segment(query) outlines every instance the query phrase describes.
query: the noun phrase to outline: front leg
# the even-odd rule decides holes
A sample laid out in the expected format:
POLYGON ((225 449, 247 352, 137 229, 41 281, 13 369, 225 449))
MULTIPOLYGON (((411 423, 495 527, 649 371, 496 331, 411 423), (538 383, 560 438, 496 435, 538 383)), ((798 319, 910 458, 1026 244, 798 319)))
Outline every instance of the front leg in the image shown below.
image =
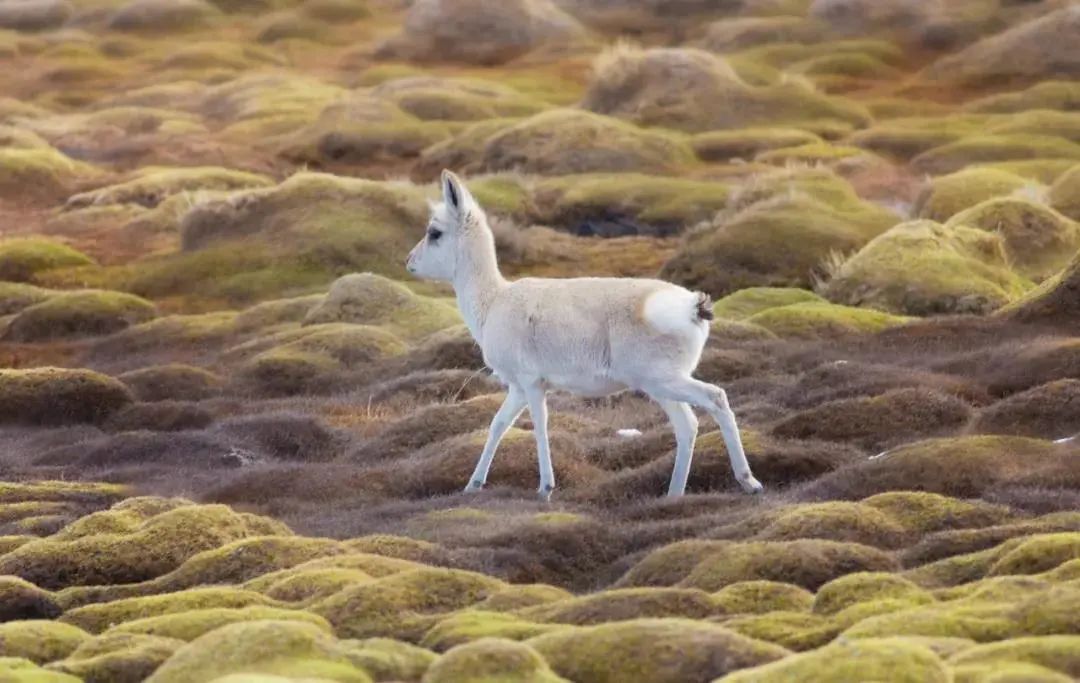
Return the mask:
POLYGON ((548 502, 555 487, 555 480, 550 452, 548 433, 548 413, 546 403, 546 391, 540 385, 533 385, 525 390, 531 417, 534 424, 534 433, 537 444, 537 449, 539 466, 540 482, 538 494, 542 501, 548 502))
POLYGON ((472 492, 480 490, 486 482, 493 459, 498 446, 504 435, 517 419, 526 406, 526 400, 524 392, 515 385, 510 385, 503 403, 493 418, 489 430, 489 434, 481 455, 466 487, 464 492, 472 492))

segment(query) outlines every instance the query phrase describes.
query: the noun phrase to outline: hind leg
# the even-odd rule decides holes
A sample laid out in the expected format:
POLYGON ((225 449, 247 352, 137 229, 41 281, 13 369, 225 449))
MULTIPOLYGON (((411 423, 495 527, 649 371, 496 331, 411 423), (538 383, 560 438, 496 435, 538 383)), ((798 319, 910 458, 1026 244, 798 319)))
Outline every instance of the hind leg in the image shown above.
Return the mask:
POLYGON ((664 410, 672 425, 677 440, 676 459, 669 486, 667 496, 680 496, 684 494, 692 461, 694 444, 696 439, 699 423, 691 408, 687 403, 662 399, 656 400, 664 410))
POLYGON ((763 487, 753 475, 745 454, 734 414, 729 405, 726 394, 721 388, 687 376, 662 380, 647 391, 652 395, 668 400, 684 402, 704 409, 718 424, 728 452, 734 476, 746 493, 756 494, 762 491, 763 487))

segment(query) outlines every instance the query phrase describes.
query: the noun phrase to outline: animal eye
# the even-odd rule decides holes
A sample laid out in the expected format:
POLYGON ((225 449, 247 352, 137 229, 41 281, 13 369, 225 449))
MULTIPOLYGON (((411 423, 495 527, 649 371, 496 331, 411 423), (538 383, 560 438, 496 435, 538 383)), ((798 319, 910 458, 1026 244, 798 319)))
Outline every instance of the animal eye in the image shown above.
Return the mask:
POLYGON ((435 241, 439 239, 442 235, 442 231, 433 227, 428 229, 428 237, 431 241, 435 241))

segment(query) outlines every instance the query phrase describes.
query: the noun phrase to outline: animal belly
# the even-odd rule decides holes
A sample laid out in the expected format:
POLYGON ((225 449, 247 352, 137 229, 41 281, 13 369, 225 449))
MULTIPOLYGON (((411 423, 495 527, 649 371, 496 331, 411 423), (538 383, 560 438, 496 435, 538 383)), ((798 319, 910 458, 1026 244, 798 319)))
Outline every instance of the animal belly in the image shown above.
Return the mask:
POLYGON ((550 388, 569 392, 578 395, 595 397, 609 395, 627 389, 625 385, 608 377, 566 374, 550 375, 545 378, 545 384, 550 388))

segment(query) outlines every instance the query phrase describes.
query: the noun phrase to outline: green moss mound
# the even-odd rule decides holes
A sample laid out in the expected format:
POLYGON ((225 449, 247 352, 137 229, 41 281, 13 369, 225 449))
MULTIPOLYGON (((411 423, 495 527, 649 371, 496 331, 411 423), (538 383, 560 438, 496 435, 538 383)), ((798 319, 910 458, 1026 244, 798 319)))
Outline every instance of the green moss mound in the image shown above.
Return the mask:
POLYGON ((756 536, 762 540, 792 540, 816 538, 845 542, 852 542, 884 548, 900 546, 905 539, 904 529, 886 514, 878 509, 858 503, 835 501, 824 503, 795 505, 780 510, 756 536))
POLYGON ((77 182, 94 177, 98 174, 96 169, 84 163, 75 161, 51 147, 30 149, 8 148, 0 148, 0 197, 30 203, 50 202, 68 193, 77 182))
POLYGON ((998 316, 1029 322, 1040 322, 1067 326, 1077 319, 1080 307, 1076 294, 1080 286, 1080 254, 1079 252, 1065 268, 1011 304, 1004 307, 997 312, 998 316))
POLYGON ((933 179, 929 187, 918 199, 916 210, 920 217, 943 222, 965 209, 972 207, 986 200, 1011 194, 1027 186, 1029 182, 1019 175, 995 168, 977 167, 963 170, 933 179))
POLYGON ((302 622, 265 620, 228 625, 206 634, 182 647, 147 679, 148 683, 191 683, 209 680, 232 673, 275 674, 288 678, 296 676, 327 678, 344 683, 371 683, 371 677, 349 661, 347 650, 325 631, 317 626, 302 622))
POLYGON ((496 638, 517 641, 526 640, 533 637, 565 628, 563 626, 539 623, 516 615, 485 611, 481 609, 468 609, 452 614, 439 622, 426 632, 419 645, 440 652, 444 652, 462 644, 474 642, 486 638, 496 638))
POLYGON ((832 278, 824 289, 829 300, 850 305, 868 305, 881 310, 900 314, 919 315, 950 313, 988 313, 1018 298, 1031 287, 1031 283, 1010 270, 1002 239, 996 235, 961 225, 949 227, 925 219, 899 224, 873 240, 835 269, 832 278))
POLYGON ((66 658, 48 665, 50 670, 70 674, 90 683, 138 683, 146 679, 182 645, 182 641, 154 636, 115 633, 97 637, 84 642, 66 658))
POLYGON ((779 660, 789 652, 785 649, 744 637, 718 625, 683 619, 641 619, 547 634, 528 641, 547 661, 556 673, 571 680, 588 680, 600 683, 635 680, 648 680, 658 683, 713 679, 737 669, 779 660), (605 653, 602 658, 596 656, 599 651, 605 653))
POLYGON ((304 319, 304 326, 340 322, 378 326, 405 339, 416 338, 461 323, 461 318, 454 306, 415 294, 405 286, 387 278, 370 273, 363 273, 344 276, 335 281, 324 299, 309 310, 304 319))
POLYGON ((1034 110, 1058 110, 1067 111, 1075 109, 1075 103, 1080 101, 1080 84, 1071 81, 1047 80, 1022 90, 989 95, 969 102, 965 107, 971 111, 993 113, 1018 113, 1034 110))
POLYGON ((157 309, 153 304, 139 297, 125 293, 97 290, 88 290, 57 294, 22 310, 10 321, 2 336, 6 339, 21 342, 30 342, 104 335, 110 334, 149 320, 157 316, 157 309))
POLYGON ((1080 192, 1080 164, 1060 176, 1051 186, 1048 196, 1048 201, 1053 208, 1074 220, 1080 221, 1080 200, 1078 196, 1080 192))
POLYGON ((0 282, 0 317, 16 313, 28 307, 42 302, 54 295, 52 291, 24 283, 14 282, 0 282))
POLYGON ((141 169, 133 180, 74 195, 66 202, 66 208, 71 209, 83 207, 119 204, 134 204, 150 208, 156 207, 171 195, 202 190, 213 190, 226 191, 271 186, 270 179, 260 175, 217 167, 171 168, 150 167, 141 169))
POLYGON ((424 676, 423 681, 454 683, 486 683, 496 681, 520 681, 524 683, 565 683, 566 679, 555 674, 541 656, 532 648, 525 644, 498 638, 487 638, 453 648, 434 663, 424 676))
MULTIPOLYGON (((920 535, 945 529, 964 528, 975 528, 1005 523, 1013 517, 1008 507, 977 501, 961 500, 940 494, 921 491, 890 491, 865 498, 861 503, 883 511, 909 531, 920 535)), ((940 446, 948 442, 939 442, 940 446)))
MULTIPOLYGON (((375 361, 403 354, 407 348, 404 342, 395 335, 380 327, 342 323, 327 323, 282 333, 261 342, 279 342, 270 348, 256 355, 239 368, 238 377, 245 385, 260 393, 274 395, 286 395, 324 391, 341 383, 345 372, 352 370, 363 372, 375 361)), ((408 326, 422 327, 421 323, 413 320, 408 326)), ((450 310, 443 315, 450 317, 450 310)))
POLYGON ((525 609, 518 612, 521 616, 534 621, 585 626, 637 618, 655 618, 678 617, 690 619, 703 619, 718 612, 716 602, 705 591, 671 588, 636 588, 608 590, 598 594, 585 596, 525 609))
POLYGON ((614 118, 579 110, 559 109, 540 113, 517 122, 503 123, 486 122, 462 132, 459 137, 425 151, 423 165, 426 170, 451 165, 466 172, 517 170, 527 173, 550 175, 603 172, 633 172, 662 174, 693 161, 693 154, 686 140, 674 134, 641 128, 614 118))
POLYGON ((408 183, 372 181, 313 173, 297 173, 274 187, 238 191, 225 198, 208 200, 192 207, 181 219, 181 252, 140 260, 137 268, 124 278, 125 289, 147 297, 183 295, 244 303, 308 291, 348 272, 369 271, 394 277, 406 277, 402 256, 412 247, 428 217, 422 190, 408 183))
POLYGON ((477 609, 499 612, 508 612, 523 608, 555 602, 570 598, 572 594, 565 590, 557 587, 543 584, 524 584, 509 586, 492 594, 476 605, 477 609))
POLYGON ((410 642, 418 642, 437 616, 472 605, 503 586, 502 582, 486 576, 460 570, 425 568, 398 573, 376 581, 350 587, 311 606, 311 611, 324 617, 332 624, 336 632, 344 637, 359 638, 378 636, 389 637, 410 642))
POLYGON ((1051 135, 1023 134, 996 134, 971 136, 930 149, 911 160, 914 167, 926 173, 941 174, 954 172, 974 163, 1027 159, 1052 158, 1080 159, 1080 145, 1069 140, 1051 135))
POLYGON ((720 296, 745 288, 762 286, 810 288, 830 253, 854 251, 894 224, 897 218, 889 212, 860 202, 846 183, 825 171, 798 172, 780 171, 775 177, 762 179, 741 188, 733 197, 730 210, 692 231, 661 271, 662 277, 720 296), (815 221, 806 222, 805 215, 815 215, 815 221))
POLYGON ((0 370, 0 422, 52 425, 87 422, 100 423, 122 408, 132 403, 133 397, 129 390, 119 381, 89 370, 50 368, 37 368, 28 370, 0 370))
POLYGON ((747 318, 747 322, 761 327, 781 337, 818 338, 873 333, 908 322, 908 318, 879 311, 824 302, 809 301, 766 309, 747 318))
POLYGON ((696 564, 679 585, 714 591, 741 581, 752 580, 783 581, 812 590, 841 575, 856 571, 888 571, 895 568, 895 561, 887 554, 875 548, 858 544, 814 539, 733 543, 722 546, 696 564))
POLYGON ((990 570, 990 575, 1023 574, 1033 574, 1050 570, 1067 561, 1080 558, 1080 532, 1042 535, 1036 536, 1025 540, 994 563, 990 570))
POLYGON ((318 616, 304 611, 257 605, 231 608, 225 607, 193 609, 171 614, 135 619, 113 627, 106 633, 125 633, 149 635, 184 641, 192 641, 206 634, 230 624, 271 620, 278 621, 294 621, 311 624, 329 633, 331 629, 327 621, 318 616))
POLYGON ((822 303, 824 299, 810 291, 797 288, 767 287, 751 287, 734 292, 716 302, 713 309, 714 315, 735 320, 746 320, 756 314, 769 309, 801 303, 813 302, 822 303))
POLYGON ((1080 246, 1080 225, 1051 208, 1018 198, 1000 198, 985 201, 955 215, 946 223, 946 227, 961 225, 978 228, 999 234, 1003 240, 1006 256, 1011 266, 1021 275, 1036 281, 1041 281, 1057 273, 1067 265, 1080 246))
POLYGON ((36 274, 52 269, 93 264, 93 260, 84 254, 64 244, 43 238, 31 237, 27 238, 6 239, 0 242, 0 281, 26 282, 32 280, 36 274))
POLYGON ((379 681, 406 680, 404 681, 420 680, 429 667, 436 661, 437 655, 426 649, 387 638, 371 638, 362 640, 353 640, 343 642, 347 649, 347 655, 351 663, 369 673, 374 680, 379 681))
POLYGON ((53 596, 49 591, 42 590, 33 584, 13 576, 2 576, 0 580, 0 622, 43 619, 54 619, 62 614, 62 610, 53 596))
POLYGON ((39 665, 65 658, 91 636, 73 625, 43 620, 28 620, 26 621, 10 621, 0 625, 0 657, 17 657, 27 659, 39 665))
POLYGON ((183 364, 169 364, 142 368, 121 374, 117 378, 130 388, 139 401, 150 402, 176 400, 181 401, 196 401, 206 399, 216 395, 221 391, 223 380, 220 376, 201 368, 183 364))
POLYGON ((333 102, 321 111, 314 121, 283 137, 278 150, 278 155, 296 164, 309 164, 333 168, 339 166, 360 165, 391 162, 405 158, 415 158, 426 148, 447 138, 449 131, 445 123, 438 121, 425 121, 404 111, 388 99, 379 98, 367 93, 354 93, 341 102, 333 102))
POLYGON ((763 580, 733 582, 714 594, 714 599, 725 614, 761 614, 777 611, 801 612, 809 610, 814 602, 814 595, 802 587, 782 582, 763 580))
POLYGON ((807 122, 833 121, 849 125, 864 125, 870 116, 857 104, 838 98, 830 98, 794 82, 773 85, 755 86, 745 83, 725 61, 713 54, 692 48, 658 48, 643 50, 623 43, 599 55, 594 65, 594 74, 583 101, 583 107, 592 111, 628 119, 640 125, 661 126, 695 132, 748 126, 791 125, 807 122))
POLYGON ((932 650, 924 645, 908 642, 903 639, 878 639, 838 643, 810 652, 791 656, 773 664, 738 672, 721 679, 726 683, 743 683, 780 680, 826 680, 837 683, 859 683, 869 680, 887 680, 899 683, 948 683, 952 678, 948 668, 932 650))
POLYGON ((886 599, 921 604, 932 602, 933 598, 929 592, 902 577, 886 573, 853 573, 831 581, 820 588, 814 598, 813 612, 828 615, 835 614, 852 606, 866 602, 886 599))
POLYGON ((491 80, 475 79, 446 79, 429 76, 414 76, 384 81, 373 90, 374 95, 387 98, 406 112, 423 120, 476 121, 504 117, 528 116, 537 113, 546 107, 543 102, 524 96, 513 88, 491 80))
POLYGON ((294 536, 282 523, 251 515, 246 519, 254 532, 247 537, 195 554, 174 570, 143 586, 151 592, 177 591, 207 584, 232 584, 241 583, 271 572, 288 569, 315 559, 334 555, 343 551, 341 544, 330 539, 294 536))
POLYGON ((197 610, 216 608, 240 608, 252 606, 266 606, 272 603, 271 599, 258 593, 230 587, 207 587, 189 589, 178 593, 122 599, 70 609, 63 615, 62 621, 75 625, 91 633, 100 633, 113 626, 147 618, 197 610))
POLYGON ((176 568, 192 555, 244 537, 265 533, 266 525, 258 518, 245 516, 220 505, 180 507, 151 517, 128 533, 109 533, 95 534, 67 541, 43 539, 24 544, 0 558, 0 574, 11 574, 31 581, 44 588, 58 589, 66 586, 133 583, 164 574, 176 568))

